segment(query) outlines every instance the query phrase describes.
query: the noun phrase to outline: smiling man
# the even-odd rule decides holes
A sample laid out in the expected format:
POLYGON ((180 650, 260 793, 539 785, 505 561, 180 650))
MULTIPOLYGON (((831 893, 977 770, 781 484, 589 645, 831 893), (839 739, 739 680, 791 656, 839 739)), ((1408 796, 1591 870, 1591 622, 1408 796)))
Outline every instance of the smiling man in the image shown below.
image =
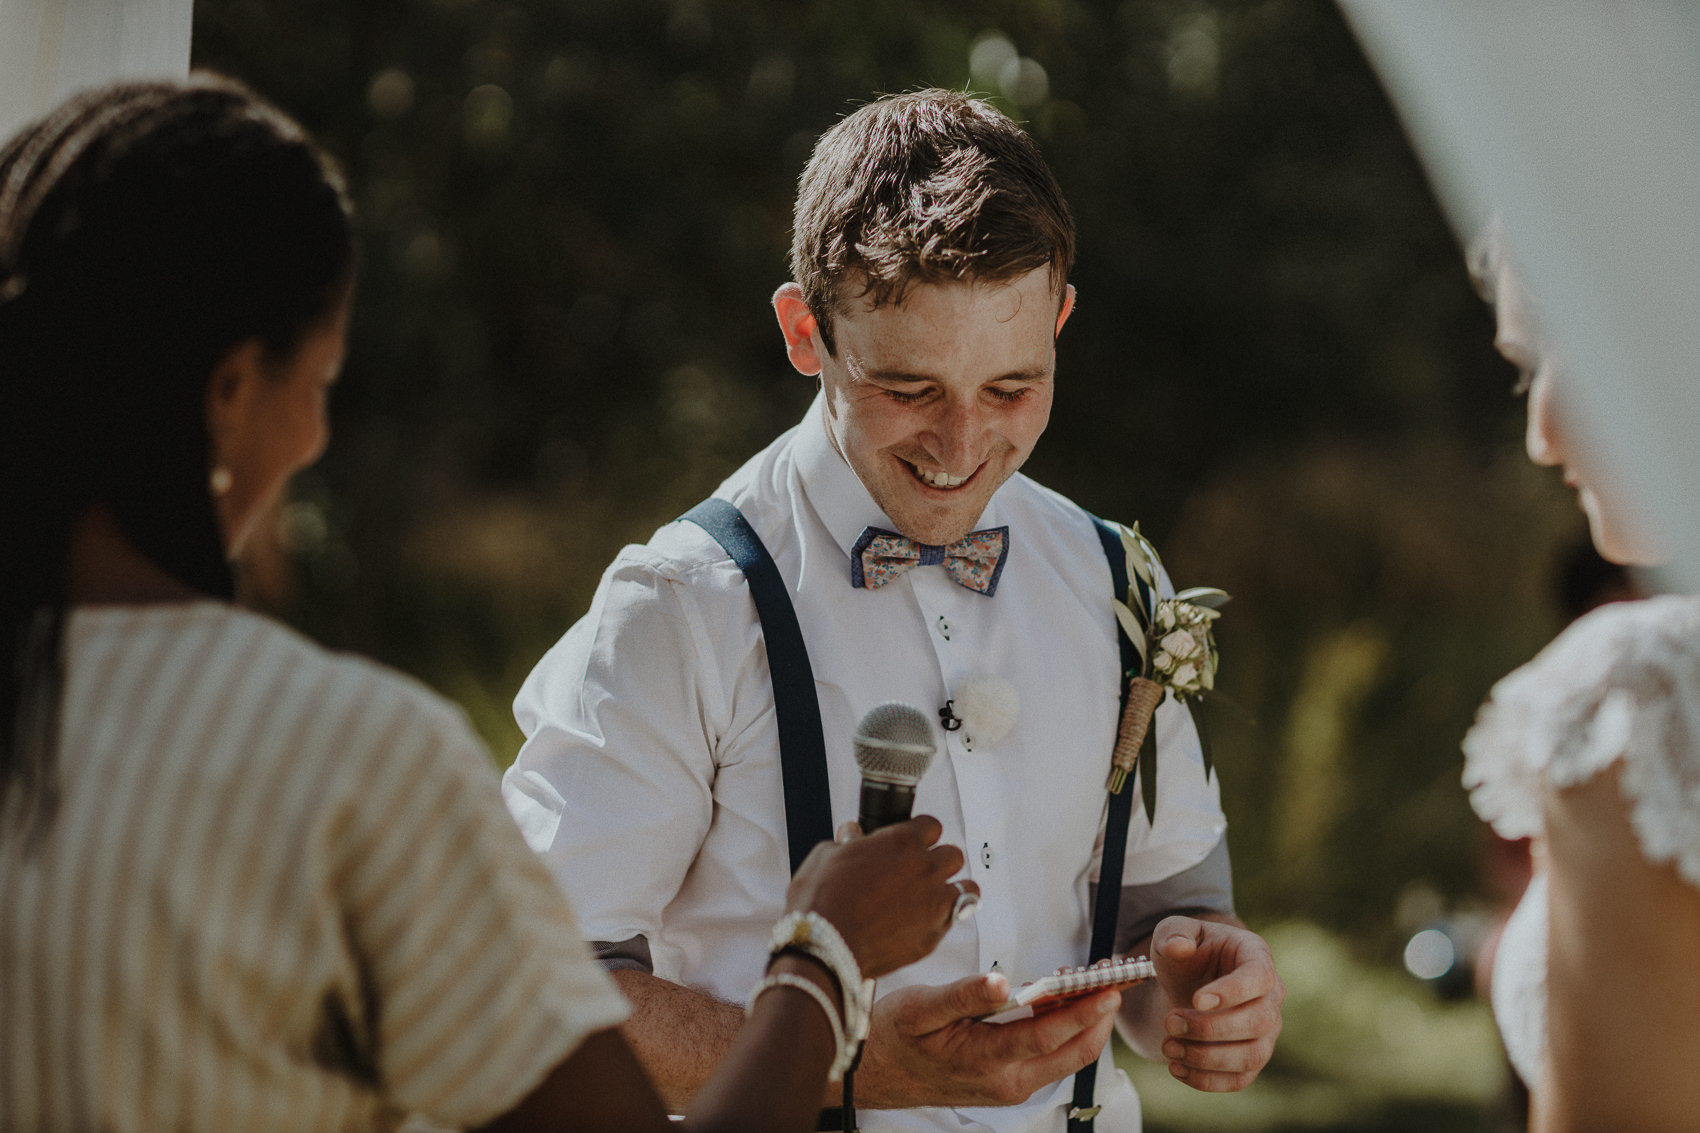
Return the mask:
POLYGON ((1242 1089, 1268 1061, 1279 1026, 1282 991, 1265 944, 1233 919, 1224 819, 1187 714, 1168 703, 1157 711, 1159 802, 1154 824, 1134 807, 1119 895, 1118 951, 1151 951, 1159 978, 1125 993, 1102 992, 1040 1017, 999 1024, 980 1021, 1020 982, 1087 959, 1103 836, 1104 784, 1118 721, 1122 680, 1109 565, 1090 515, 1018 473, 1047 425, 1056 384, 1055 341, 1073 311, 1073 226, 1059 189, 1030 139, 996 109, 961 94, 934 90, 881 99, 852 114, 822 136, 799 185, 790 281, 773 298, 790 362, 820 386, 806 417, 716 489, 767 553, 801 634, 810 679, 775 690, 801 667, 752 600, 754 582, 703 525, 676 521, 614 561, 588 613, 537 666, 515 703, 527 741, 503 786, 511 811, 565 888, 635 1009, 626 1033, 670 1102, 696 1092, 731 1041, 787 887, 789 836, 856 817, 860 779, 849 740, 864 712, 889 699, 939 711, 938 756, 918 786, 916 809, 939 817, 984 899, 929 959, 882 981, 855 1089, 864 1130, 1127 1131, 1140 1128, 1138 1099, 1105 1050, 1116 1023, 1136 1049, 1201 1091, 1242 1089), (790 727, 783 775, 780 737, 801 696, 818 715, 826 749, 820 798, 792 797, 791 760, 804 757, 790 727), (969 685, 1008 689, 997 706, 961 693, 969 685), (1095 1064, 1096 1089, 1070 1085, 1075 1072, 1095 1064))

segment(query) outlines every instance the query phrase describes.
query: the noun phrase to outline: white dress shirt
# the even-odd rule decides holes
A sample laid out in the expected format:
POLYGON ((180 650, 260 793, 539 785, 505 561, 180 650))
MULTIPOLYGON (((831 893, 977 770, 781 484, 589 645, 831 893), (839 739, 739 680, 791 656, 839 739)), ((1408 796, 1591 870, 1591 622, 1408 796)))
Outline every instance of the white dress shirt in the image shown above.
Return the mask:
MULTIPOLYGON (((998 742, 974 741, 972 719, 961 730, 936 733, 940 752, 918 786, 915 811, 939 818, 947 841, 962 846, 984 897, 977 918, 955 926, 932 956, 881 981, 882 994, 909 984, 942 984, 995 967, 1017 984, 1087 958, 1091 918, 1088 891, 1102 834, 1106 777, 1120 709, 1119 658, 1110 571, 1095 529, 1081 508, 1018 474, 997 492, 976 527, 1010 526, 1010 549, 995 597, 954 585, 942 566, 918 567, 878 591, 851 588, 849 551, 864 526, 894 528, 829 440, 818 397, 803 420, 729 478, 714 494, 737 505, 768 548, 790 592, 810 657, 827 750, 834 824, 856 817, 860 783, 849 740, 862 714, 882 700, 906 700, 932 716, 974 673, 1001 676, 1020 696, 1019 717, 998 742)), ((528 739, 503 783, 510 811, 571 898, 592 940, 648 939, 657 975, 740 1002, 764 971, 768 930, 782 911, 789 870, 774 703, 759 623, 743 574, 713 539, 692 523, 675 521, 642 546, 626 547, 607 571, 589 611, 540 662, 516 698, 516 716, 528 739)), ((1157 712, 1159 801, 1155 829, 1135 806, 1123 885, 1155 883, 1200 863, 1221 842, 1226 824, 1188 715, 1168 702, 1157 712)), ((1062 1130, 1070 1079, 1016 1107, 858 1112, 866 1130, 1062 1130)), ((1100 1133, 1139 1128, 1137 1099, 1105 1055, 1098 1091, 1100 1133)))

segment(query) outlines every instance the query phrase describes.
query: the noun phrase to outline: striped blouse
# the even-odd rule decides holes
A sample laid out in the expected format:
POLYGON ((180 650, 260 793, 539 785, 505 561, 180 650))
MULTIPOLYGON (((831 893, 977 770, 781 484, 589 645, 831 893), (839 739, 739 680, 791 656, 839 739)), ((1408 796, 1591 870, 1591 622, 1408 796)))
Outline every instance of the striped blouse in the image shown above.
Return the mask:
POLYGON ((621 1022, 629 1008, 586 950, 570 910, 503 810, 489 759, 457 711, 425 689, 366 661, 327 652, 269 620, 219 603, 78 609, 67 628, 68 673, 58 757, 61 801, 46 838, 28 847, 15 822, 0 830, 0 1130, 363 1130, 395 1127, 411 1111, 448 1126, 479 1124, 511 1108, 589 1033, 621 1022))

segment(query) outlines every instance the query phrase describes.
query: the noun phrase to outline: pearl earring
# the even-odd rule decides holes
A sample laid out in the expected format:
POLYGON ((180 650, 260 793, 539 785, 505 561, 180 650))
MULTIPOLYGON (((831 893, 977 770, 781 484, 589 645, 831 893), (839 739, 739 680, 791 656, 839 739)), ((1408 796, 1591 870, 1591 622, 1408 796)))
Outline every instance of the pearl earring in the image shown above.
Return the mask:
POLYGON ((208 481, 209 490, 213 496, 220 497, 226 494, 232 486, 233 478, 228 468, 220 465, 213 468, 209 474, 208 481))

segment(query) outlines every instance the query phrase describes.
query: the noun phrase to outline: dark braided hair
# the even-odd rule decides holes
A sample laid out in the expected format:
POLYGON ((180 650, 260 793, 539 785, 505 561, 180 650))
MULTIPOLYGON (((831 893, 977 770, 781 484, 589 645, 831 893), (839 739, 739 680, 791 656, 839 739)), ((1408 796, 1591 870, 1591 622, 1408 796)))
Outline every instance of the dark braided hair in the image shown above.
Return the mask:
POLYGON ((208 487, 207 386, 216 364, 235 345, 258 339, 272 359, 284 359, 346 296, 355 264, 348 201, 338 172, 296 123, 238 83, 199 75, 186 83, 127 83, 85 93, 28 127, 0 148, 0 635, 6 659, 0 698, 0 819, 22 809, 50 822, 56 793, 54 772, 71 532, 81 516, 103 504, 139 551, 178 581, 213 598, 231 598, 235 587, 208 487))

